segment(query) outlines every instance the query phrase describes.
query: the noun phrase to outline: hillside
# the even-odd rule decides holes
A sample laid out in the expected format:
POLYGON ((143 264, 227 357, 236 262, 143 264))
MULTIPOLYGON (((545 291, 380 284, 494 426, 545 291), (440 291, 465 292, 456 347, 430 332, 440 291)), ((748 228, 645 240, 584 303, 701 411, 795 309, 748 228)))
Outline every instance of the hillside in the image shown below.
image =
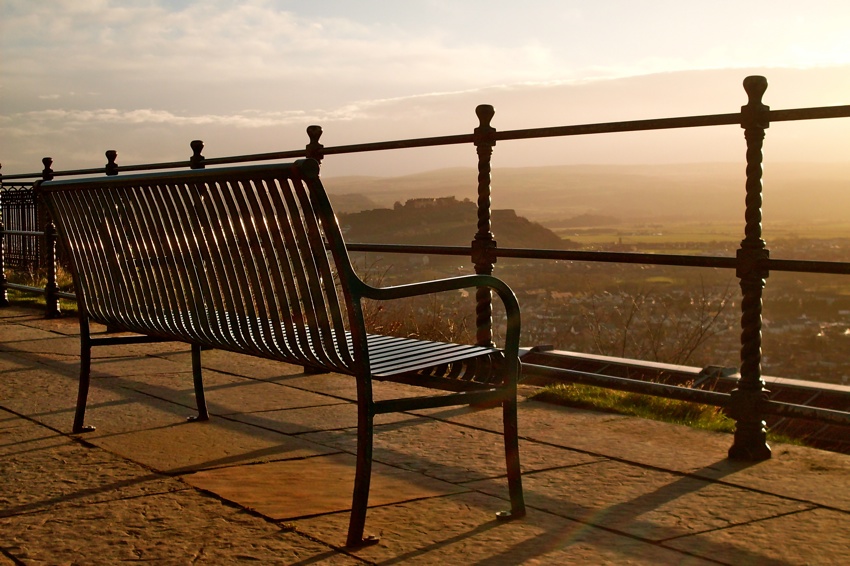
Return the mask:
MULTIPOLYGON (((340 223, 348 241, 364 243, 388 243, 418 245, 469 245, 475 234, 477 222, 477 209, 475 203, 468 200, 460 201, 452 197, 410 199, 403 205, 398 201, 392 209, 385 208, 338 215, 340 223)), ((567 242, 545 227, 519 216, 512 210, 493 210, 492 223, 497 242, 502 247, 535 248, 551 248, 562 249, 567 242)))
MULTIPOLYGON (((736 222, 743 219, 745 192, 745 167, 743 163, 701 163, 661 165, 581 165, 517 168, 494 168, 492 175, 492 200, 494 208, 515 210, 518 215, 552 226, 561 225, 576 217, 604 216, 608 224, 623 220, 655 221, 668 220, 736 222)), ((775 220, 796 222, 829 221, 846 221, 850 203, 850 163, 834 163, 808 164, 779 163, 766 165, 764 176, 764 215, 766 221, 775 220)), ((362 194, 385 207, 412 198, 433 198, 452 195, 460 199, 477 200, 477 171, 472 168, 452 168, 398 177, 339 177, 326 179, 325 184, 332 194, 362 194)))

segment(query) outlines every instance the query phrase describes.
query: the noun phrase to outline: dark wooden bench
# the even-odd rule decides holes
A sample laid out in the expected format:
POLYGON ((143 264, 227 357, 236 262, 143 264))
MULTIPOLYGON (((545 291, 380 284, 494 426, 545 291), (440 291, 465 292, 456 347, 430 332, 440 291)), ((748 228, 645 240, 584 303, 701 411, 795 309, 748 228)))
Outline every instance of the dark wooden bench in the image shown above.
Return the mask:
POLYGON ((525 515, 518 452, 516 389, 520 366, 518 356, 520 313, 515 296, 506 284, 492 276, 474 275, 378 289, 361 281, 351 265, 337 221, 319 177, 319 164, 311 159, 294 163, 39 182, 38 189, 54 220, 71 261, 80 314, 81 358, 79 390, 73 432, 83 432, 92 346, 163 340, 190 343, 199 421, 208 419, 201 373, 201 349, 218 348, 355 377, 358 409, 357 464, 347 543, 352 547, 371 541, 363 537, 371 473, 374 416, 378 414, 428 408, 474 404, 501 404, 511 510, 499 515, 506 519, 525 515), (476 287, 491 288, 504 302, 508 322, 504 348, 500 349, 368 334, 364 324, 362 300, 385 300, 476 287), (372 380, 399 382, 443 391, 412 398, 373 400, 372 380), (91 336, 90 320, 137 334, 132 336, 91 336))

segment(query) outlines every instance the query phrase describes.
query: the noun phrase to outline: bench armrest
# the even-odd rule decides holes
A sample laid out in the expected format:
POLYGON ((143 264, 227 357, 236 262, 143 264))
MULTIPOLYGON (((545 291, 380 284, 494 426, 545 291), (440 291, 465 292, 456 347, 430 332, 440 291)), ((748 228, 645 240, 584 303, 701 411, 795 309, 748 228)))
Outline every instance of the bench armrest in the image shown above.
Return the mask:
POLYGON ((518 350, 519 344, 519 335, 521 326, 519 305, 515 295, 509 286, 502 280, 490 275, 467 275, 456 277, 380 288, 369 286, 361 281, 358 289, 360 297, 376 300, 391 300, 455 290, 484 287, 492 289, 499 297, 504 305, 507 318, 507 330, 505 338, 505 350, 509 352, 518 350))

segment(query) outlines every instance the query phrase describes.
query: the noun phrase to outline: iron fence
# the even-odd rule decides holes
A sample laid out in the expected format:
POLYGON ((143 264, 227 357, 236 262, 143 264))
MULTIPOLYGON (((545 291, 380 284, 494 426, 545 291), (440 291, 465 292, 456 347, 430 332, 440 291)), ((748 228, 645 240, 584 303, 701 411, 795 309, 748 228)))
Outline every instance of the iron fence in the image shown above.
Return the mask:
POLYGON ((40 231, 39 211, 31 183, 3 183, 0 189, 0 219, 8 230, 5 240, 5 265, 11 269, 30 270, 41 267, 43 262, 42 253, 42 247, 40 239, 32 237, 25 233, 40 231))
MULTIPOLYGON (((307 127, 309 142, 304 149, 217 158, 203 157, 204 143, 199 140, 191 141, 192 156, 185 161, 123 166, 117 165, 117 151, 106 151, 106 167, 63 171, 52 171, 53 158, 43 158, 43 170, 39 173, 4 176, 3 181, 51 179, 57 176, 96 174, 116 175, 125 172, 205 166, 308 157, 320 160, 333 155, 460 144, 474 144, 478 156, 477 201, 477 228, 470 246, 414 246, 383 244, 349 244, 349 250, 394 253, 470 256, 477 274, 492 274, 498 257, 734 269, 741 288, 741 366, 737 387, 727 394, 526 363, 524 369, 561 380, 579 382, 721 406, 736 420, 735 438, 729 453, 730 458, 757 460, 769 458, 771 454, 766 441, 765 414, 772 414, 795 418, 819 419, 835 424, 850 425, 850 413, 771 401, 762 378, 762 296, 770 271, 850 275, 850 262, 836 262, 771 259, 767 245, 762 236, 762 151, 766 130, 772 122, 850 117, 850 105, 773 111, 761 101, 768 85, 765 77, 751 76, 743 80, 748 102, 735 113, 589 124, 505 131, 497 131, 491 124, 495 112, 493 106, 481 105, 475 109, 480 124, 469 134, 325 147, 320 142, 322 128, 315 125, 307 127), (498 248, 492 231, 491 212, 491 160, 496 142, 502 141, 642 131, 734 125, 743 127, 746 146, 744 237, 734 257, 556 250, 498 248)), ((483 345, 492 344, 493 313, 490 292, 480 288, 476 294, 476 341, 483 345)), ((0 262, 3 257, 0 243, 0 262)))

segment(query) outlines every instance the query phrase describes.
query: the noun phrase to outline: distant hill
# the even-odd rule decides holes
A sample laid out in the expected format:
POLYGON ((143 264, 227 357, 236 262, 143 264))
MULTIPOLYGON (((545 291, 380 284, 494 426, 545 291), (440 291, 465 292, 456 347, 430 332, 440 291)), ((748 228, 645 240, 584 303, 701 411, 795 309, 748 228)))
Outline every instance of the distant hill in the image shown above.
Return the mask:
POLYGON ((333 207, 335 212, 340 213, 351 213, 378 208, 381 206, 367 195, 360 193, 351 193, 349 194, 338 194, 333 196, 333 207))
MULTIPOLYGON (((475 234, 477 223, 477 208, 474 202, 467 200, 460 201, 453 197, 409 199, 403 204, 397 202, 392 209, 387 208, 362 211, 357 213, 338 213, 339 221, 348 241, 364 243, 388 243, 418 245, 469 245, 475 234)), ((562 249, 567 242, 543 226, 519 216, 512 210, 494 210, 492 214, 493 231, 500 247, 535 248, 549 248, 562 249)))
MULTIPOLYGON (((494 168, 492 175, 492 200, 494 208, 515 210, 518 215, 553 226, 568 224, 578 216, 587 221, 595 218, 608 224, 621 220, 646 220, 743 221, 745 194, 745 163, 700 163, 695 164, 643 165, 579 165, 519 168, 494 168)), ((850 163, 830 163, 810 164, 776 163, 766 165, 764 175, 764 215, 766 220, 806 222, 822 220, 847 221, 850 208, 850 163)), ((451 195, 461 199, 477 200, 477 169, 452 168, 396 177, 340 177, 324 179, 333 199, 337 193, 365 195, 380 205, 389 207, 395 202, 415 198, 433 198, 451 195)))

